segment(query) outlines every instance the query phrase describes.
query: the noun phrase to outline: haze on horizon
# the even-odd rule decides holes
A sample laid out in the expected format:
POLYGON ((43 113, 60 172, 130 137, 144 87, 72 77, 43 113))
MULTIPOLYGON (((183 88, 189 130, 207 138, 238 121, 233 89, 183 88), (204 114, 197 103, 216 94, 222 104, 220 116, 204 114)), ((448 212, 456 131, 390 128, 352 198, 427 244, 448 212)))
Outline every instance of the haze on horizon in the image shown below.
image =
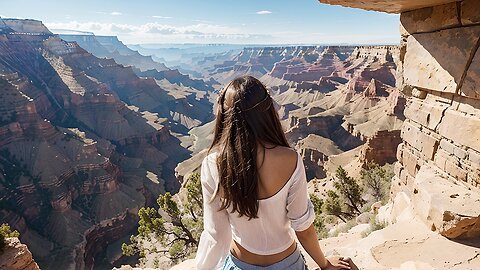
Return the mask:
POLYGON ((0 17, 34 19, 43 21, 47 27, 55 33, 65 33, 65 30, 91 32, 97 35, 115 35, 126 44, 165 43, 208 43, 245 44, 399 44, 399 15, 354 9, 322 4, 315 0, 298 0, 294 1, 278 0, 249 0, 243 1, 221 0, 179 0, 175 1, 157 0, 123 1, 119 0, 101 1, 88 0, 78 1, 67 0, 63 1, 46 0, 42 1, 26 0, 18 0, 13 3, 4 1, 0 2, 0 17))

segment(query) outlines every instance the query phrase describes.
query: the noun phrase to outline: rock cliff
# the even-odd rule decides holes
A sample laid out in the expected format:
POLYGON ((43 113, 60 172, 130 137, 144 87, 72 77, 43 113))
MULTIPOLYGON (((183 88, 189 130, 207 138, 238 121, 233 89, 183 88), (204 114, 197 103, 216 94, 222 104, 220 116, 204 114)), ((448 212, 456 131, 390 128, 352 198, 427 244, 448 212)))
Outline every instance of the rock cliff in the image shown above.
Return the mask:
POLYGON ((90 269, 95 265, 111 265, 118 256, 107 258, 105 252, 107 246, 129 234, 136 225, 136 213, 139 207, 152 204, 158 194, 168 191, 176 192, 180 186, 174 174, 174 167, 189 154, 171 132, 172 128, 185 125, 175 113, 179 111, 195 120, 194 111, 181 111, 177 106, 191 107, 164 89, 152 78, 139 78, 130 67, 125 67, 110 59, 100 59, 71 42, 67 42, 52 34, 37 20, 1 20, 6 26, 0 36, 0 84, 2 88, 0 102, 0 198, 2 202, 0 220, 7 222, 21 233, 21 238, 29 247, 42 269, 90 269))
POLYGON ((400 56, 402 73, 399 81, 399 88, 410 97, 405 111, 406 121, 402 129, 402 143, 399 147, 397 155, 400 162, 397 166, 395 181, 397 185, 392 189, 393 195, 408 194, 414 207, 429 227, 449 238, 474 238, 480 235, 477 225, 480 221, 480 201, 475 200, 468 204, 468 197, 479 195, 480 176, 480 117, 478 88, 479 82, 479 40, 480 32, 478 16, 471 14, 472 10, 480 11, 480 4, 475 1, 464 1, 453 3, 401 13, 402 35, 401 52, 400 56), (419 193, 426 194, 437 202, 433 204, 429 199, 425 206, 426 195, 418 196, 419 193), (428 179, 422 172, 430 172, 428 179), (444 190, 443 194, 438 193, 437 188, 444 190), (448 194, 456 198, 455 200, 448 198, 448 194), (423 206, 426 212, 420 210, 423 206))
POLYGON ((170 116, 180 125, 173 125, 172 127, 176 132, 183 133, 187 133, 192 128, 211 119, 212 112, 209 97, 209 92, 214 92, 214 89, 210 83, 200 79, 192 79, 190 76, 182 74, 177 70, 171 70, 161 63, 154 61, 151 56, 145 56, 141 55, 136 51, 131 50, 114 36, 76 35, 59 35, 64 40, 75 42, 84 49, 97 57, 114 59, 115 62, 125 66, 131 66, 136 75, 143 78, 155 79, 157 84, 170 96, 170 116))
POLYGON ((40 270, 37 264, 33 259, 32 255, 25 244, 20 243, 19 238, 6 238, 6 245, 2 253, 0 253, 0 269, 11 270, 40 270))
POLYGON ((479 150, 480 145, 479 98, 478 92, 479 76, 478 59, 479 45, 480 2, 476 1, 364 1, 320 0, 325 2, 376 10, 401 12, 401 41, 396 85, 407 97, 404 114, 406 118, 400 133, 402 141, 397 150, 398 161, 395 165, 390 202, 380 210, 376 220, 385 221, 390 226, 356 243, 352 243, 337 251, 355 257, 370 269, 476 269, 480 267, 479 252, 480 193, 479 188, 480 167, 479 150))
POLYGON ((151 56, 146 56, 142 55, 137 51, 132 50, 124 44, 115 36, 105 36, 83 35, 62 34, 58 36, 65 41, 76 42, 81 47, 99 58, 112 58, 119 64, 127 66, 132 66, 142 71, 153 69, 160 71, 169 70, 164 64, 154 61, 151 56))

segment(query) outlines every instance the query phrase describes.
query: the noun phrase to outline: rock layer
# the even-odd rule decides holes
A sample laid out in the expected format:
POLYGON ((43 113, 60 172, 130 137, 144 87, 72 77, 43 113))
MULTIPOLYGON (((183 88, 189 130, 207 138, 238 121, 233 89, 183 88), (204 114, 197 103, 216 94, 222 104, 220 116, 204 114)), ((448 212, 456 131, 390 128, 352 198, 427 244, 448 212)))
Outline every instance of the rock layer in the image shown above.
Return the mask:
POLYGON ((33 260, 32 255, 25 244, 20 243, 19 238, 5 238, 6 245, 2 253, 0 253, 0 269, 11 270, 40 270, 36 262, 33 260))
MULTIPOLYGON (((168 191, 176 192, 180 185, 174 175, 174 168, 178 161, 183 160, 188 153, 171 133, 172 126, 181 125, 173 113, 180 102, 169 92, 161 88, 153 78, 139 78, 130 67, 125 67, 110 59, 100 59, 71 42, 67 42, 52 34, 37 20, 0 20, 6 26, 0 36, 0 83, 2 90, 0 95, 0 197, 2 204, 0 219, 20 231, 22 241, 28 244, 37 262, 45 269, 92 269, 95 262, 102 261, 102 254, 108 245, 130 233, 136 227, 136 213, 140 207, 153 204, 158 194, 168 191)), ((184 115, 191 116, 192 111, 181 111, 184 115)))
MULTIPOLYGON (((403 28, 401 50, 401 62, 400 66, 403 70, 402 77, 399 81, 399 87, 410 96, 408 105, 405 111, 406 121, 402 131, 403 143, 399 146, 397 155, 400 163, 396 170, 396 186, 392 191, 408 190, 415 207, 423 202, 414 200, 418 191, 435 199, 435 204, 444 201, 439 208, 445 209, 435 214, 420 214, 428 224, 433 223, 431 228, 450 238, 467 238, 478 237, 479 233, 478 224, 480 220, 480 200, 474 200, 467 204, 468 209, 449 209, 456 206, 455 201, 463 202, 479 194, 480 182, 480 109, 480 100, 476 90, 479 86, 477 63, 475 59, 478 54, 480 30, 478 26, 479 20, 471 19, 471 15, 466 15, 464 7, 479 11, 480 6, 478 2, 466 0, 456 4, 454 3, 402 13, 401 20, 403 28), (435 192, 433 188, 444 185, 446 178, 456 179, 459 190, 450 194, 435 192), (436 180, 425 184, 424 166, 438 175, 436 180), (422 183, 423 188, 417 187, 417 183, 422 183), (457 199, 452 201, 448 196, 452 196, 457 199), (461 194, 470 194, 466 198, 461 194)), ((429 207, 433 207, 433 201, 429 207)))

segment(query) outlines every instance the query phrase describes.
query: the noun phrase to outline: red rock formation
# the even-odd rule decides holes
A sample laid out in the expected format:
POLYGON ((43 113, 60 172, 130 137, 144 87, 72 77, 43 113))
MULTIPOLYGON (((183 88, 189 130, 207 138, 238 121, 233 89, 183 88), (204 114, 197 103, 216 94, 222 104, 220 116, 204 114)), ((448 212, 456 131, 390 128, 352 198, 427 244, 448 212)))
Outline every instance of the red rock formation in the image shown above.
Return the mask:
POLYGON ((376 163, 382 166, 388 163, 393 163, 397 161, 396 152, 397 147, 401 143, 400 130, 395 130, 391 131, 384 130, 376 132, 374 136, 368 138, 367 141, 360 151, 359 158, 360 162, 365 165, 372 162, 376 163))
POLYGON ((40 270, 37 264, 33 259, 31 254, 26 245, 22 244, 17 238, 5 238, 6 245, 2 253, 0 253, 0 269, 11 270, 40 270))
POLYGON ((69 43, 43 30, 41 23, 18 20, 10 20, 0 42, 0 85, 2 89, 0 97, 0 199, 4 205, 0 217, 21 232, 22 238, 46 269, 72 268, 91 269, 96 255, 108 245, 127 234, 137 224, 133 214, 140 207, 152 202, 157 195, 168 190, 175 192, 179 186, 173 172, 174 167, 186 152, 170 133, 170 125, 177 125, 170 112, 176 104, 175 98, 165 91, 152 79, 141 79, 129 68, 119 65, 112 60, 96 58, 74 43, 69 43), (34 29, 34 34, 14 31, 34 29), (155 179, 149 179, 146 175, 157 175, 155 179))

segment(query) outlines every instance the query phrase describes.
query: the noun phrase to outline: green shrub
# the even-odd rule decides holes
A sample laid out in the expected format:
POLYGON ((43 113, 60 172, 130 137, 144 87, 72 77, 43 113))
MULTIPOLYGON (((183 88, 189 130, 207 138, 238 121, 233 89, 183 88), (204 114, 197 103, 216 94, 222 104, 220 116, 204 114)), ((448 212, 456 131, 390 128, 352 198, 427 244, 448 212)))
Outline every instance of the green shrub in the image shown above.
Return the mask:
POLYGON ((385 222, 380 222, 376 220, 376 216, 372 216, 369 224, 370 225, 369 229, 363 232, 362 233, 362 237, 366 237, 367 236, 374 231, 383 229, 384 228, 388 226, 389 225, 385 222))
POLYGON ((310 198, 314 207, 315 217, 314 223, 313 223, 317 236, 319 239, 324 238, 328 236, 328 232, 325 225, 325 218, 322 212, 323 206, 324 201, 314 194, 310 194, 310 198))
POLYGON ((4 223, 5 224, 0 225, 0 253, 3 253, 3 251, 6 245, 5 239, 7 238, 14 237, 19 237, 19 232, 15 230, 15 231, 12 232, 9 225, 4 223))

